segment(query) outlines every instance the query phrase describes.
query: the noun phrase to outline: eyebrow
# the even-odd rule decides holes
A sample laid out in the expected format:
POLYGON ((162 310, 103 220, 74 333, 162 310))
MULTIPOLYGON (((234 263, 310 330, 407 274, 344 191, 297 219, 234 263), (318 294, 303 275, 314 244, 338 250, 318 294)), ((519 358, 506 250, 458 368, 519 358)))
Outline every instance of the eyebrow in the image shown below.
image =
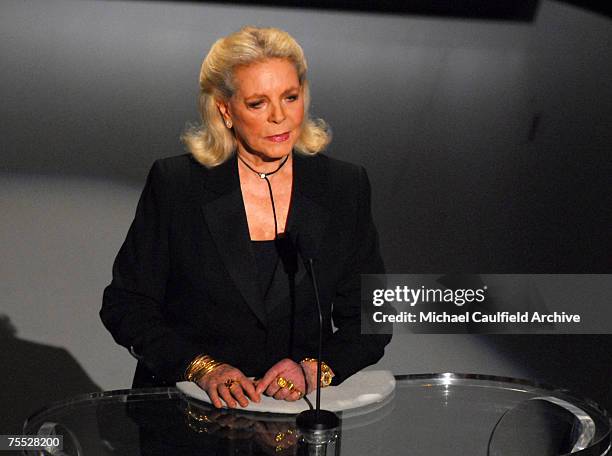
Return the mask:
MULTIPOLYGON (((246 97, 243 99, 263 98, 267 98, 267 95, 263 94, 261 94, 255 93, 257 94, 253 94, 246 97)), ((290 92, 299 91, 300 88, 298 87, 292 87, 287 89, 281 94, 284 95, 290 92)))

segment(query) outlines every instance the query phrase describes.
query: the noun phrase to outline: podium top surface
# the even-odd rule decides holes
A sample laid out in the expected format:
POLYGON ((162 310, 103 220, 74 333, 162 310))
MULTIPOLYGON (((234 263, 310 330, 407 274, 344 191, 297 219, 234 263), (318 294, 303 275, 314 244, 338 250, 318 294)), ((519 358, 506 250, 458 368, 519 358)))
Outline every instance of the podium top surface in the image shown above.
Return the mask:
MULTIPOLYGON (((395 376, 395 392, 380 401, 369 404, 359 413, 340 413, 339 441, 334 454, 353 455, 405 454, 415 456, 470 454, 474 456, 540 456, 570 454, 601 456, 609 454, 611 426, 607 413, 595 403, 560 390, 518 379, 470 374, 445 373, 395 376)), ((24 425, 24 434, 63 435, 63 455, 239 454, 243 455, 276 454, 288 455, 299 454, 299 435, 295 428, 295 415, 254 412, 247 409, 218 410, 185 394, 176 388, 150 388, 111 391, 81 395, 47 406, 28 419, 24 425)))

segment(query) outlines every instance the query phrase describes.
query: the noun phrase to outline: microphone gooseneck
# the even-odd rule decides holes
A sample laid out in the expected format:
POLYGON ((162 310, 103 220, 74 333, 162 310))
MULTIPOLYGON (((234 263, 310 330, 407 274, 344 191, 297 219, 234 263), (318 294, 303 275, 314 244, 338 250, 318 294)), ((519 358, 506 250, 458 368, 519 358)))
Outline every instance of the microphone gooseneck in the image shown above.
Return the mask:
POLYGON ((313 285, 315 292, 315 299, 317 306, 319 321, 319 329, 318 334, 319 338, 318 343, 317 369, 316 374, 317 383, 316 394, 316 416, 319 417, 320 405, 321 379, 321 369, 322 347, 322 342, 323 322, 322 311, 319 298, 318 287, 314 270, 313 258, 309 258, 307 262, 313 285))
POLYGON ((315 440, 326 435, 325 439, 333 437, 340 424, 340 420, 336 414, 327 410, 321 410, 320 404, 321 386, 321 369, 323 325, 323 317, 313 259, 309 257, 306 261, 311 279, 316 302, 319 319, 318 355, 317 359, 316 388, 316 406, 314 410, 307 410, 299 414, 296 419, 296 424, 301 431, 306 434, 311 433, 315 440))

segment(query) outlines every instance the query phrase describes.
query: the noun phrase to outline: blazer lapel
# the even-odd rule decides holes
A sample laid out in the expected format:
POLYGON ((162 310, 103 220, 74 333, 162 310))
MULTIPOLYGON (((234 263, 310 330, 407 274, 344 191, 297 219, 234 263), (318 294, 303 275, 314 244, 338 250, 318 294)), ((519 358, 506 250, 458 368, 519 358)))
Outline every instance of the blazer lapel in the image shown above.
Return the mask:
POLYGON ((204 199, 202 206, 204 218, 224 264, 236 286, 247 303, 262 324, 267 325, 266 312, 258 280, 257 268, 251 246, 247 220, 238 175, 235 155, 220 166, 204 171, 208 174, 205 180, 204 199))
POLYGON ((292 207, 287 226, 298 248, 300 254, 304 260, 312 259, 317 260, 319 256, 319 251, 330 216, 329 210, 326 204, 326 200, 329 196, 328 191, 327 168, 324 164, 322 157, 310 157, 294 154, 294 183, 292 203, 292 207))

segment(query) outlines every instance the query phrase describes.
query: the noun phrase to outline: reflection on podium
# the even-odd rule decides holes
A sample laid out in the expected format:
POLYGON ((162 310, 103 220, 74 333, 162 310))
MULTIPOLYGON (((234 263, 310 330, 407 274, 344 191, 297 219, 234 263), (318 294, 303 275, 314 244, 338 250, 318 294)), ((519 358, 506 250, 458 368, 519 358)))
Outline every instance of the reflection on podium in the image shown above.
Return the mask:
POLYGON ((296 413, 278 413, 239 409, 217 409, 174 388, 158 388, 115 391, 78 396, 64 402, 52 404, 29 419, 24 426, 24 434, 64 434, 64 456, 95 455, 310 455, 367 455, 408 454, 412 456, 455 456, 459 453, 474 456, 552 456, 576 454, 594 456, 609 456, 611 429, 608 414, 592 402, 569 395, 565 392, 522 380, 481 375, 448 373, 396 376, 395 392, 366 406, 339 411, 340 424, 333 432, 307 435, 296 426, 296 413))

